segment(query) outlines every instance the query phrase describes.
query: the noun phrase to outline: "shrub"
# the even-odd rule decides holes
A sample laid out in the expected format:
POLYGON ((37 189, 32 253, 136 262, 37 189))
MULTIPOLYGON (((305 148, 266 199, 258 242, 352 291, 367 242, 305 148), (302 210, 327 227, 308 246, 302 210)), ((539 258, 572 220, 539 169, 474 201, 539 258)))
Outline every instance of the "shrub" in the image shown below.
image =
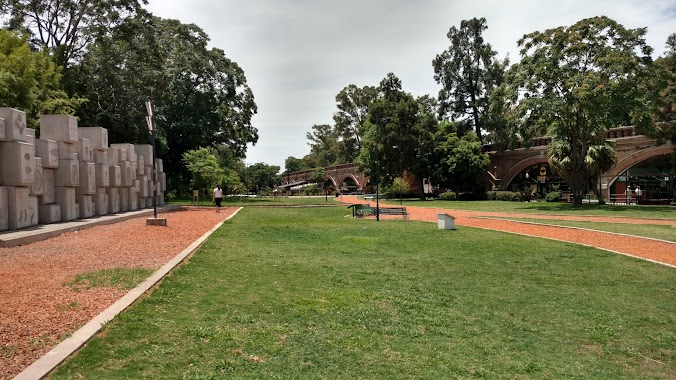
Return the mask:
POLYGON ((469 192, 467 193, 461 193, 459 199, 461 201, 477 201, 486 200, 487 198, 486 193, 479 193, 469 192))
POLYGON ((560 191, 555 191, 548 193, 545 198, 546 202, 560 202, 561 196, 562 195, 560 191))
POLYGON ((453 201, 457 201, 458 200, 455 192, 444 192, 439 195, 439 200, 453 201))
POLYGON ((505 191, 490 191, 485 194, 485 199, 489 200, 508 201, 524 201, 523 195, 519 192, 505 191))

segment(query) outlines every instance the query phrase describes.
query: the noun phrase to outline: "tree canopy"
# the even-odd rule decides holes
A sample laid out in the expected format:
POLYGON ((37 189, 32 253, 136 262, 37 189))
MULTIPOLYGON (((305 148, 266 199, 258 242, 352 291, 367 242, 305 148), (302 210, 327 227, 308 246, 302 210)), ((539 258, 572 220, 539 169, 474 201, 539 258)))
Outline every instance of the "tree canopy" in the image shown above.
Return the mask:
POLYGON ((486 123, 487 113, 491 91, 502 82, 505 69, 509 63, 506 58, 503 62, 496 58, 497 52, 492 49, 491 45, 484 41, 483 33, 487 28, 486 18, 474 18, 461 21, 460 29, 452 26, 447 35, 450 42, 449 48, 437 56, 433 61, 435 74, 434 79, 443 86, 439 92, 440 112, 441 117, 450 116, 453 120, 472 125, 480 142, 485 141, 482 131, 489 126, 500 127, 486 123))

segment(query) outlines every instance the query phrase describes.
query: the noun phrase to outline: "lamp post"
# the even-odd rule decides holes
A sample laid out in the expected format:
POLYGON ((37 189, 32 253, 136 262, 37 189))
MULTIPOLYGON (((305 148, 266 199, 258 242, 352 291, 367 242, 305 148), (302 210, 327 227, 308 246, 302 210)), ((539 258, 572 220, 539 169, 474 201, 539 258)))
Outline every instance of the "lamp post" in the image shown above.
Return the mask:
MULTIPOLYGON (((376 213, 375 211, 376 217, 376 221, 379 221, 379 154, 378 156, 379 148, 379 125, 380 124, 376 123, 376 213)), ((385 122, 389 121, 392 117, 385 117, 380 121, 385 122)))
MULTIPOLYGON (((395 145, 391 147, 398 150, 399 168, 400 180, 401 178, 402 183, 404 183, 403 176, 403 172, 401 162, 401 146, 400 146, 395 145)), ((401 191, 400 194, 400 205, 403 205, 402 196, 403 198, 403 194, 401 191)))
POLYGON ((153 165, 152 182, 153 184, 152 189, 153 193, 152 197, 153 203, 154 218, 157 219, 157 193, 156 186, 157 188, 156 157, 155 127, 154 118, 155 108, 152 100, 148 99, 146 102, 146 106, 148 115, 146 119, 151 136, 152 145, 153 153, 153 165))

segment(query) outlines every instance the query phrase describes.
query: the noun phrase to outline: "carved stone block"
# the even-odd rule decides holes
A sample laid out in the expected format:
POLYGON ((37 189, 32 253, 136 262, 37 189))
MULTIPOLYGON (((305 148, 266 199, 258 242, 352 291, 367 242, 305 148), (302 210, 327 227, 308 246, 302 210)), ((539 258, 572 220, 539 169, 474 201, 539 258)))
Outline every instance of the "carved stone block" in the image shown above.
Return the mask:
POLYGON ((15 141, 10 142, 0 142, 0 163, 2 175, 0 179, 0 185, 7 186, 28 186, 32 185, 35 177, 35 162, 33 154, 33 146, 25 142, 15 141))
MULTIPOLYGON (((43 115, 40 119, 40 136, 42 139, 46 139, 64 142, 77 143, 79 138, 78 133, 78 122, 76 118, 66 115, 43 115)), ((64 214, 62 209, 62 215, 64 214)))
POLYGON ((4 127, 0 122, 0 141, 26 141, 28 131, 25 112, 10 108, 2 107, 0 110, 0 118, 4 119, 4 127))
POLYGON ((100 127, 81 127, 78 128, 80 137, 86 138, 90 140, 90 148, 97 150, 107 150, 108 146, 108 133, 107 129, 100 127))
MULTIPOLYGON (((79 162, 75 160, 59 160, 59 165, 55 172, 55 187, 75 187, 79 186, 80 175, 79 172, 79 162)), ((62 208, 62 215, 65 220, 72 220, 65 217, 70 214, 62 208)))
POLYGON ((96 183, 96 164, 89 162, 79 162, 80 169, 79 167, 80 182, 78 187, 75 194, 88 195, 92 195, 96 193, 97 184, 96 183))
POLYGON ((57 141, 54 140, 39 139, 35 140, 36 150, 36 156, 42 158, 42 162, 43 168, 52 168, 54 169, 58 167, 59 154, 57 141))

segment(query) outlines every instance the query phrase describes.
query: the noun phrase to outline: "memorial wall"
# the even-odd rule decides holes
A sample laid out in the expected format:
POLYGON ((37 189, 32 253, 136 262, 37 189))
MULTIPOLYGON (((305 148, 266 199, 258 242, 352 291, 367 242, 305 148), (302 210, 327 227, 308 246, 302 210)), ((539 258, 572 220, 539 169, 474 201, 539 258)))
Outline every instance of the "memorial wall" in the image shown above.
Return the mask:
POLYGON ((166 189, 166 179, 161 159, 156 159, 157 175, 156 187, 152 182, 153 158, 152 145, 108 144, 107 130, 99 127, 78 127, 77 118, 65 115, 45 115, 40 117, 40 137, 36 136, 35 130, 27 128, 25 112, 10 108, 0 108, 0 231, 17 230, 39 225, 69 221, 148 208, 153 206, 152 191, 156 190, 158 206, 164 204, 164 193, 166 189))

